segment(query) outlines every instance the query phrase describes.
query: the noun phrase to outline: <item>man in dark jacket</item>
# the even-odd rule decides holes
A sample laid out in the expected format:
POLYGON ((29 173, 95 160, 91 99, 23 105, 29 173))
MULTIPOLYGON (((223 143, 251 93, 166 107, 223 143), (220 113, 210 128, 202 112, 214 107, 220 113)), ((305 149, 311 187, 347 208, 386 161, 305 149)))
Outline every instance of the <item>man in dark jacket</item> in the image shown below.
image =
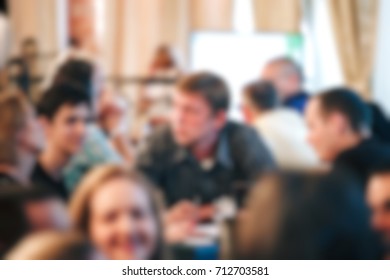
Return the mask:
POLYGON ((352 171, 361 179, 366 182, 372 170, 390 160, 390 146, 371 136, 371 116, 369 108, 359 97, 354 91, 346 88, 336 88, 322 93, 313 98, 309 103, 306 112, 306 118, 309 128, 309 141, 314 148, 321 159, 326 162, 332 163, 334 168, 346 168, 352 171))
POLYGON ((208 205, 216 199, 224 195, 235 195, 244 193, 252 181, 263 171, 274 168, 274 162, 269 152, 254 130, 244 125, 232 122, 227 120, 227 112, 229 104, 229 92, 225 83, 220 77, 210 73, 197 73, 184 78, 178 85, 177 90, 173 97, 173 105, 170 126, 157 131, 149 140, 138 158, 138 168, 141 170, 161 188, 170 206, 185 200, 208 205))

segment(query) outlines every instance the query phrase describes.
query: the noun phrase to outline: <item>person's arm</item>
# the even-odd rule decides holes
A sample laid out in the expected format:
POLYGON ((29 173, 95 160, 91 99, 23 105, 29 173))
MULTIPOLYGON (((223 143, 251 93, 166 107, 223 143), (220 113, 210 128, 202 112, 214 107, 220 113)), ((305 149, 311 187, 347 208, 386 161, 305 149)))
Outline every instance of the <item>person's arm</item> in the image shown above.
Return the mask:
POLYGON ((197 205, 190 201, 182 200, 177 203, 170 208, 166 210, 163 216, 164 228, 165 228, 164 233, 167 243, 172 244, 179 243, 185 240, 193 234, 197 224, 203 221, 210 221, 215 214, 215 209, 213 205, 207 205, 201 206, 197 205))
POLYGON ((256 131, 249 127, 244 127, 237 134, 235 132, 232 150, 238 170, 241 174, 242 180, 233 183, 232 188, 236 201, 241 207, 247 195, 248 191, 256 180, 263 172, 276 169, 276 164, 270 152, 256 131))
POLYGON ((113 135, 110 140, 112 144, 115 149, 122 157, 125 163, 129 166, 133 166, 134 162, 134 152, 130 143, 130 140, 127 139, 126 135, 120 134, 116 134, 118 135, 113 135))
POLYGON ((162 182, 163 169, 166 159, 163 155, 164 144, 165 140, 160 133, 154 133, 146 139, 146 140, 142 145, 138 153, 135 165, 137 169, 143 173, 147 177, 155 184, 159 187, 163 187, 162 182))
POLYGON ((123 159, 116 151, 112 146, 111 142, 107 139, 102 131, 96 126, 89 126, 88 129, 87 137, 82 150, 77 154, 73 157, 71 161, 66 168, 65 172, 65 176, 66 184, 69 190, 73 191, 80 181, 83 176, 93 167, 101 164, 110 163, 116 163, 123 164, 123 159))
POLYGON ((372 125, 371 125, 373 136, 376 137, 381 140, 386 142, 390 142, 390 122, 387 118, 383 111, 377 104, 373 103, 368 103, 368 106, 371 112, 372 120, 372 125))

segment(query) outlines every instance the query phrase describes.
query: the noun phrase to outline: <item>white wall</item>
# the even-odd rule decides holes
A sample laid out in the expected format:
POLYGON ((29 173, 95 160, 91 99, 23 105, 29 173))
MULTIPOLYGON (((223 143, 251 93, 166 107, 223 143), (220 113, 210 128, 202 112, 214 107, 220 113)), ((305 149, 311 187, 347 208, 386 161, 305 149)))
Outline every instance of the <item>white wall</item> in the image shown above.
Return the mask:
POLYGON ((329 88, 341 85, 344 83, 344 79, 338 55, 332 26, 330 13, 327 0, 304 0, 304 9, 305 16, 302 28, 305 35, 305 64, 304 64, 307 81, 306 87, 314 93, 329 88))
POLYGON ((66 0, 8 0, 10 13, 9 13, 12 32, 12 50, 13 54, 17 54, 19 52, 20 44, 23 40, 29 37, 37 38, 41 52, 48 54, 57 52, 64 48, 64 44, 67 43, 66 24, 66 0))
POLYGON ((378 37, 376 58, 374 66, 373 87, 373 98, 386 112, 390 114, 390 0, 380 0, 379 10, 379 14, 378 37))

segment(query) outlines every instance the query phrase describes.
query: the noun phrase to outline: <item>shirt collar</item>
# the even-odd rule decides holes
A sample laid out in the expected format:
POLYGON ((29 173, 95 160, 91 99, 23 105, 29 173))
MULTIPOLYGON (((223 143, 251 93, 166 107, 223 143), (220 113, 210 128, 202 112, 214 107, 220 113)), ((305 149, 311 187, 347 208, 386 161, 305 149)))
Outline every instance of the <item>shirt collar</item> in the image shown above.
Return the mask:
MULTIPOLYGON (((223 129, 220 134, 216 152, 215 157, 215 162, 218 163, 227 168, 232 168, 233 166, 233 162, 230 150, 227 132, 226 133, 226 129, 223 129)), ((188 159, 193 156, 189 152, 186 148, 178 146, 174 152, 174 157, 173 155, 174 160, 176 163, 180 163, 187 159, 188 159)))

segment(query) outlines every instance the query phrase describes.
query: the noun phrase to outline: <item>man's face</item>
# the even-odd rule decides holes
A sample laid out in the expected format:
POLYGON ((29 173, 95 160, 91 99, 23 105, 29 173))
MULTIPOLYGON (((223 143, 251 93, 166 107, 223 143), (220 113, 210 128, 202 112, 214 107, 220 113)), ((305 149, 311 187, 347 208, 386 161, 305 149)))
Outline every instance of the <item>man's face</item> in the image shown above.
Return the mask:
POLYGON ((173 98, 173 105, 170 122, 174 138, 178 145, 189 146, 194 144, 208 136, 208 135, 216 133, 225 123, 225 112, 214 113, 205 99, 200 94, 181 92, 176 92, 173 98))
POLYGON ((385 174, 381 174, 373 176, 369 181, 368 190, 366 195, 367 201, 372 213, 371 222, 373 229, 381 234, 385 243, 390 245, 390 173, 385 174))
POLYGON ((344 118, 338 113, 330 113, 325 116, 322 110, 319 98, 312 98, 309 102, 305 112, 305 119, 309 129, 308 136, 308 141, 315 150, 320 159, 326 162, 332 162, 340 152, 339 141, 342 140, 343 134, 346 128, 346 123, 344 118))
POLYGON ((60 107, 60 108, 51 120, 44 120, 44 126, 45 126, 47 142, 53 144, 56 148, 69 155, 72 155, 78 152, 81 148, 84 142, 86 135, 86 129, 90 116, 90 108, 85 104, 74 105, 66 104, 60 107))

